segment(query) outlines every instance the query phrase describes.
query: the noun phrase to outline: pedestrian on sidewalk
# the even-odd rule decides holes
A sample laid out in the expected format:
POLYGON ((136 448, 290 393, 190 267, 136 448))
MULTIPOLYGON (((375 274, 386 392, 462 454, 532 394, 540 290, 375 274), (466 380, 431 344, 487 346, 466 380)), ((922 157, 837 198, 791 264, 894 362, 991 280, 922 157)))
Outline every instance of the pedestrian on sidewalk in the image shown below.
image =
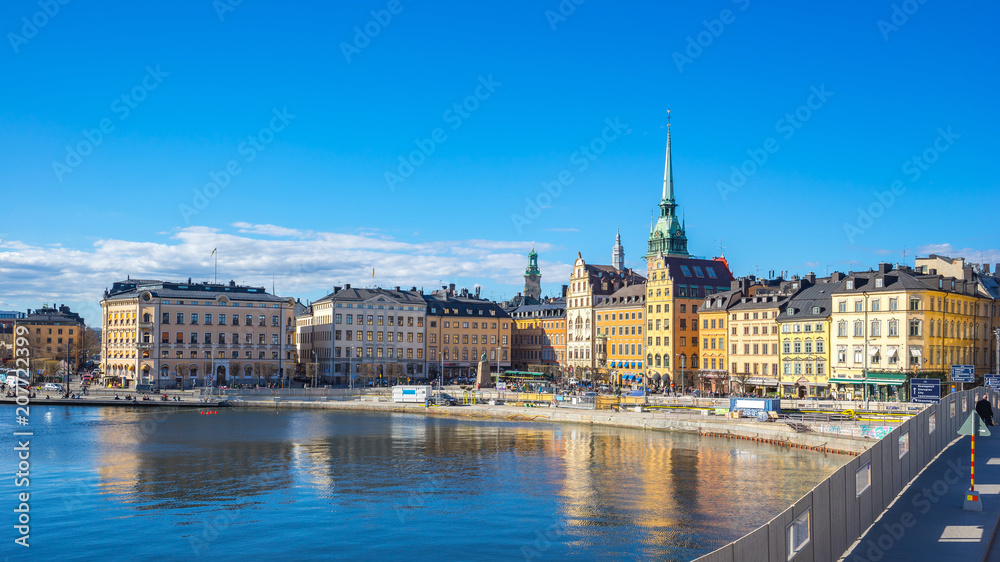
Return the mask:
POLYGON ((983 394, 982 400, 976 403, 976 411, 987 426, 993 426, 993 413, 991 405, 988 399, 988 395, 983 394))

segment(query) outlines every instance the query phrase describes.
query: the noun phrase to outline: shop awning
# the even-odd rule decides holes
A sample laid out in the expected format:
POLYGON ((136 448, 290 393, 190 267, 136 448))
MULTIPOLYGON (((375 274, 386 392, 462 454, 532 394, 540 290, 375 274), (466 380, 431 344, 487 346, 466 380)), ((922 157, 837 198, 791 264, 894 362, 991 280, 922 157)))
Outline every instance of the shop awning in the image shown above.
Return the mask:
POLYGON ((922 349, 919 347, 911 347, 909 351, 910 351, 910 355, 913 357, 920 358, 922 354, 922 349))
POLYGON ((896 346, 889 346, 888 349, 888 355, 890 358, 894 358, 898 357, 898 347, 896 346))
POLYGON ((880 346, 869 346, 869 355, 870 357, 874 357, 878 355, 880 350, 880 346))

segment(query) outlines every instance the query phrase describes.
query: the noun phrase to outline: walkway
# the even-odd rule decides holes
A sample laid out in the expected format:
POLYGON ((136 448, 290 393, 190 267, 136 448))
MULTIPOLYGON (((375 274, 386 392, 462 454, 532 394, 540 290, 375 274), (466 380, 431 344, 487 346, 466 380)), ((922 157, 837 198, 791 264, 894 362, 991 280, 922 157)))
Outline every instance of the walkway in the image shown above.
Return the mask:
POLYGON ((963 436, 949 446, 897 496, 894 502, 840 560, 852 562, 882 562, 944 560, 971 562, 1000 560, 1000 544, 991 546, 1000 518, 1000 426, 994 426, 990 437, 976 436, 976 487, 984 508, 982 512, 963 511, 964 496, 969 486, 970 436, 963 436))

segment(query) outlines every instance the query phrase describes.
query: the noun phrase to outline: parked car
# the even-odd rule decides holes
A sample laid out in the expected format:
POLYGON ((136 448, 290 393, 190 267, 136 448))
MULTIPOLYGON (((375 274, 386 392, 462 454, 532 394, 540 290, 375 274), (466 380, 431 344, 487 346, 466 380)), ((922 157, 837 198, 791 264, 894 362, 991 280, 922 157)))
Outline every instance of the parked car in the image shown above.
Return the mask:
POLYGON ((44 386, 44 390, 49 391, 62 391, 63 389, 61 384, 55 383, 53 383, 49 382, 51 383, 46 383, 44 386))
POLYGON ((441 393, 435 396, 435 403, 438 405, 446 405, 453 406, 458 404, 458 400, 454 397, 446 393, 441 393))

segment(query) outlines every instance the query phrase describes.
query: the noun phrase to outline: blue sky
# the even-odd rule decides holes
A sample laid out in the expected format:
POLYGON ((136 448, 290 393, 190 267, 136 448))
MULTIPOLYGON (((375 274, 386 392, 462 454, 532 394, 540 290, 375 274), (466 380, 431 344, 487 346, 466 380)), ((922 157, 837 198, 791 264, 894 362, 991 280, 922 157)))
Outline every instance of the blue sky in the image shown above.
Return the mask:
POLYGON ((628 265, 641 269, 650 216, 660 194, 667 108, 672 110, 675 189, 694 255, 715 256, 723 245, 735 274, 866 269, 883 260, 901 262, 931 251, 1000 263, 1000 244, 988 209, 1000 189, 989 164, 997 146, 1000 47, 991 28, 997 5, 968 2, 845 2, 806 7, 794 2, 723 1, 692 3, 566 1, 495 3, 423 2, 255 2, 99 3, 11 0, 0 5, 2 88, 0 108, 0 183, 6 208, 0 234, 0 308, 22 309, 62 301, 93 314, 102 289, 123 276, 212 279, 211 249, 219 247, 219 278, 277 288, 279 294, 315 299, 344 282, 383 286, 482 285, 485 295, 505 299, 519 290, 528 248, 539 249, 544 292, 556 294, 577 252, 593 263, 609 263, 615 230, 620 227, 628 265))

